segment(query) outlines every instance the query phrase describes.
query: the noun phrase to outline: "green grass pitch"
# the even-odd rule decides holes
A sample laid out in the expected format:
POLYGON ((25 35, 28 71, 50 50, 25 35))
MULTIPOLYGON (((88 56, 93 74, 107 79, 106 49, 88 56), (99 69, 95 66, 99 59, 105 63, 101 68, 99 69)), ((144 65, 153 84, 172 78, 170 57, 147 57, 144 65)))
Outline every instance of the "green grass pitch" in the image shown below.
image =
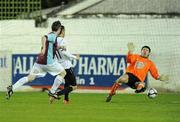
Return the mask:
POLYGON ((159 94, 155 99, 151 99, 147 98, 146 94, 118 94, 112 98, 112 102, 108 103, 105 102, 105 97, 106 99, 107 94, 79 93, 74 93, 70 95, 72 101, 68 104, 63 104, 62 99, 52 104, 49 104, 48 99, 47 93, 39 92, 18 92, 14 94, 11 100, 5 100, 5 93, 1 92, 0 95, 0 122, 180 122, 180 94, 176 93, 164 94, 159 94))

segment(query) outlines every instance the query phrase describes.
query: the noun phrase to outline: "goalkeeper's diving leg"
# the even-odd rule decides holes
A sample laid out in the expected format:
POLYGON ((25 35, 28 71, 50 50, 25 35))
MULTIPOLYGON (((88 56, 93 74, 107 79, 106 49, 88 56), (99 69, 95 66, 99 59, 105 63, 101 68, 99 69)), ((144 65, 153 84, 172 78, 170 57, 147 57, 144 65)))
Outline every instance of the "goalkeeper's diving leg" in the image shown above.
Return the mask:
POLYGON ((128 81, 128 76, 129 75, 125 74, 123 75, 117 79, 111 88, 110 92, 106 99, 106 102, 110 102, 112 98, 113 95, 115 95, 116 91, 119 87, 121 83, 127 83, 128 81))

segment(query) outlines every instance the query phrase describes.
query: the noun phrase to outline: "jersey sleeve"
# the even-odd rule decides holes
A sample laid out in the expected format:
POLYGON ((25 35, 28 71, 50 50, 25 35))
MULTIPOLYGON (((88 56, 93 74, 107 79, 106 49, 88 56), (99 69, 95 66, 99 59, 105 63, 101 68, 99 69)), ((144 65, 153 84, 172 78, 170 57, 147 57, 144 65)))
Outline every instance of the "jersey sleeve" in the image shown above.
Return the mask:
POLYGON ((131 63, 135 61, 138 55, 133 54, 132 55, 129 51, 126 58, 127 62, 127 63, 131 63))
POLYGON ((150 72, 153 78, 157 80, 159 76, 159 74, 157 69, 154 63, 152 62, 151 61, 150 72))

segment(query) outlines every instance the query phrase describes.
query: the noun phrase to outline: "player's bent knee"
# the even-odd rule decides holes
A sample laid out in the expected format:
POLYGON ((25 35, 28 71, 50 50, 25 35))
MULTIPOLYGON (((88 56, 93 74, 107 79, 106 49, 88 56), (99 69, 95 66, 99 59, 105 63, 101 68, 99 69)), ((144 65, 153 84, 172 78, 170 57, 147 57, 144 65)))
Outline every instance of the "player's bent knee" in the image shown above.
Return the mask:
POLYGON ((141 89, 145 87, 145 83, 143 82, 138 82, 135 84, 137 89, 141 89))
POLYGON ((141 93, 145 91, 146 90, 145 83, 141 82, 138 82, 134 85, 136 85, 136 88, 135 93, 141 93))
POLYGON ((122 77, 121 77, 115 81, 117 82, 115 83, 126 83, 127 79, 126 79, 122 77))
POLYGON ((64 78, 66 74, 66 71, 64 71, 66 70, 62 71, 59 75, 64 78))
POLYGON ((122 76, 116 81, 119 83, 127 83, 128 81, 128 76, 126 74, 122 76))

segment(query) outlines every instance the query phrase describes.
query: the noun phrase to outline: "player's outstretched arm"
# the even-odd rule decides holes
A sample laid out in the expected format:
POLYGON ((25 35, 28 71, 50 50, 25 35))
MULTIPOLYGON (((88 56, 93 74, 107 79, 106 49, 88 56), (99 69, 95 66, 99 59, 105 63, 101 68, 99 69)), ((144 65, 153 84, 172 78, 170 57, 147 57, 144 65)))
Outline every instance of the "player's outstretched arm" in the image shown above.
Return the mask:
POLYGON ((150 72, 154 79, 162 81, 168 81, 169 80, 169 76, 164 74, 160 75, 159 74, 157 69, 154 63, 152 62, 150 69, 150 72))
POLYGON ((63 55, 64 55, 70 59, 71 60, 75 59, 78 60, 79 60, 80 56, 79 54, 74 55, 70 53, 67 51, 62 51, 63 55))
POLYGON ((135 48, 134 44, 131 42, 130 41, 127 45, 128 49, 128 52, 132 54, 134 52, 135 48))

